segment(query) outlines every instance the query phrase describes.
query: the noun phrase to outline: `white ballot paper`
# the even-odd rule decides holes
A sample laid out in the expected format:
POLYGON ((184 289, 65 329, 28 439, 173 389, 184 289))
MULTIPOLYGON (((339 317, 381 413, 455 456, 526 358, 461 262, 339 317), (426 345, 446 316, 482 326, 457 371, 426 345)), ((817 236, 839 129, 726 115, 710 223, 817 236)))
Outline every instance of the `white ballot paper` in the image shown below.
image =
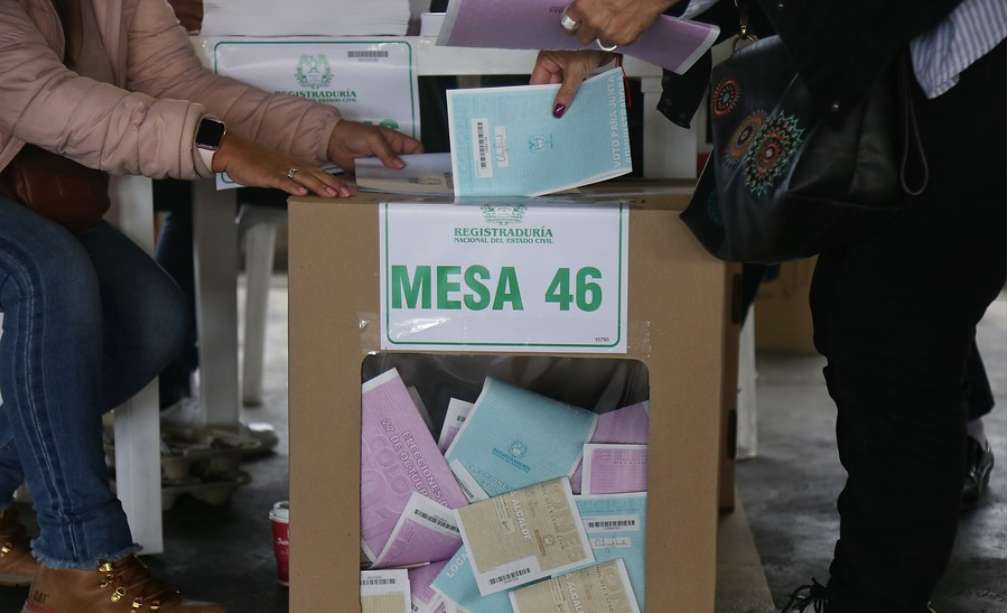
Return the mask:
POLYGON ((569 477, 581 457, 583 447, 594 431, 597 415, 587 410, 569 405, 507 383, 488 377, 474 407, 445 455, 451 469, 461 484, 469 501, 480 500, 560 477, 569 477))
POLYGON ((579 570, 513 591, 510 596, 514 613, 640 613, 632 592, 628 577, 622 560, 617 559, 579 570))
POLYGON ((643 445, 586 444, 584 448, 582 494, 610 494, 636 492, 643 492, 647 490, 648 462, 648 446, 643 445))
POLYGON ((454 196, 450 153, 428 153, 426 154, 408 154, 399 156, 406 166, 402 169, 388 169, 378 157, 360 158, 355 161, 355 179, 358 190, 364 192, 378 192, 396 194, 421 195, 435 195, 454 196))
POLYGON ((463 613, 506 613, 511 609, 507 593, 501 592, 484 596, 480 594, 479 588, 471 566, 470 557, 465 547, 460 547, 434 580, 430 587, 441 596, 446 606, 446 613, 458 612, 463 613))
POLYGON ((496 593, 583 566, 594 561, 583 523, 571 493, 568 481, 565 477, 528 487, 458 509, 456 514, 466 549, 470 555, 480 593, 484 595, 496 593))
POLYGON ((412 613, 445 613, 444 598, 430 587, 433 581, 447 564, 447 559, 408 570, 410 584, 412 613))
POLYGON ((470 413, 475 404, 454 398, 450 398, 445 418, 438 442, 438 446, 444 453, 448 449, 470 413))
POLYGON ((587 496, 575 496, 575 501, 585 527, 597 563, 618 559, 623 560, 639 608, 644 611, 645 593, 646 511, 646 493, 587 496))
POLYGON ((461 537, 453 512, 449 509, 414 491, 382 551, 374 562, 373 568, 403 567, 433 561, 448 559, 462 544, 461 537))
POLYGON ((467 502, 396 369, 392 369, 362 384, 361 479, 361 527, 362 549, 372 562, 383 551, 411 496, 415 491, 447 509, 455 509, 467 502))
POLYGON ((361 601, 361 613, 411 613, 410 597, 410 584, 407 570, 403 569, 396 570, 361 571, 360 583, 361 601))
MULTIPOLYGON (((647 444, 649 428, 649 401, 644 401, 605 413, 599 415, 596 428, 589 443, 634 444, 647 444)), ((581 493, 582 467, 580 463, 570 478, 572 490, 575 494, 581 493)))

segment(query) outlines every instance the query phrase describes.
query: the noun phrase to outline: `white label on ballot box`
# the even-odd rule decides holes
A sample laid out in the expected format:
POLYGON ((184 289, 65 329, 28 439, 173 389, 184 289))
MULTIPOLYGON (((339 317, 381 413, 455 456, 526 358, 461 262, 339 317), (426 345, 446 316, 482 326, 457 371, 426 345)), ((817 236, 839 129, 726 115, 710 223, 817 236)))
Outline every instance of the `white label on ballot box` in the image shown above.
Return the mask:
POLYGON ((380 280, 382 349, 425 349, 443 351, 507 351, 609 353, 626 353, 627 304, 628 204, 620 202, 589 203, 560 199, 463 199, 454 204, 419 202, 384 203, 380 207, 380 280))
MULTIPOLYGON (((211 59, 211 67, 215 72, 232 77, 272 93, 283 93, 338 107, 343 117, 357 121, 390 127, 416 138, 420 138, 419 102, 417 95, 417 54, 415 37, 330 38, 326 37, 296 38, 208 37, 206 43, 211 59)), ((218 190, 240 186, 224 174, 218 174, 218 190)))

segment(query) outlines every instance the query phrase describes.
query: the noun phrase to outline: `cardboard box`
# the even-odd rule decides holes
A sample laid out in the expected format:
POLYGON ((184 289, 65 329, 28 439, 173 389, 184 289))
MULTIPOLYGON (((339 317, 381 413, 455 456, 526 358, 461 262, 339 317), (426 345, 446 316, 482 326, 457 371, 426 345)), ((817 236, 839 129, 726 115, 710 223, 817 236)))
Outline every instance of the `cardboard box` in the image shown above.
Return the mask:
MULTIPOLYGON (((627 354, 553 354, 555 360, 634 360, 647 368, 651 417, 646 599, 648 612, 714 612, 719 485, 718 480, 724 437, 722 410, 727 389, 724 381, 730 288, 726 263, 715 260, 697 243, 677 215, 689 199, 682 188, 675 194, 638 193, 629 213, 628 346, 627 354)), ((379 204, 396 198, 361 195, 337 202, 311 198, 290 199, 289 335, 290 377, 290 483, 291 513, 290 606, 292 611, 359 611, 360 407, 363 364, 379 355, 379 204)), ((508 355, 522 360, 521 352, 508 355)))
POLYGON ((812 320, 809 304, 809 294, 816 258, 810 258, 781 264, 779 277, 773 281, 762 283, 753 304, 756 350, 815 354, 816 350, 813 343, 812 320))

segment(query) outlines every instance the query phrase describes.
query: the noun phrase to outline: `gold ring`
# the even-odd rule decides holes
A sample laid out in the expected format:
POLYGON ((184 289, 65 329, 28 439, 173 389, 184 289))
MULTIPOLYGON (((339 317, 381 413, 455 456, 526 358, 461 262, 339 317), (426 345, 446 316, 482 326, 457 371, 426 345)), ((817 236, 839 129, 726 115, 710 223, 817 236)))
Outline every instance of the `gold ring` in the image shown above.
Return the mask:
POLYGON ((572 34, 576 32, 580 26, 580 23, 571 18, 568 14, 568 7, 563 10, 560 19, 560 25, 566 32, 572 34))
POLYGON ((293 179, 295 175, 295 174, 300 171, 296 168, 291 168, 287 171, 286 175, 288 179, 293 179))
POLYGON ((607 52, 611 52, 615 51, 618 47, 617 43, 610 46, 604 45, 599 38, 596 38, 595 41, 598 47, 602 50, 607 52))

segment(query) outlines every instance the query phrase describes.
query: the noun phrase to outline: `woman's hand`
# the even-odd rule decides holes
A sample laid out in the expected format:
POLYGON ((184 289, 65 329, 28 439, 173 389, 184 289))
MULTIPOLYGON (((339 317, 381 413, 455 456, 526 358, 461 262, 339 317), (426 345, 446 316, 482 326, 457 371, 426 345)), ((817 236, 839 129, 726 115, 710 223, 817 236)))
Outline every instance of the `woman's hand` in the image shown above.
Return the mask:
POLYGON ((204 13, 203 0, 168 0, 181 24, 189 33, 198 33, 201 29, 204 13))
POLYGON ((225 172, 239 184, 252 187, 276 188, 293 195, 306 195, 310 192, 323 197, 349 197, 354 193, 346 184, 320 168, 312 166, 300 160, 277 152, 250 140, 241 137, 228 131, 214 156, 212 171, 217 172, 225 172))
POLYGON ((599 39, 599 44, 607 46, 616 45, 624 46, 634 43, 645 30, 649 28, 661 14, 680 0, 574 0, 567 8, 567 16, 579 25, 574 33, 580 42, 584 44, 592 43, 595 39, 599 39))
POLYGON ((377 156, 387 168, 401 169, 404 165, 398 156, 404 154, 414 154, 423 152, 422 144, 417 140, 390 128, 363 124, 359 122, 343 119, 336 126, 331 136, 328 148, 328 158, 346 172, 353 172, 356 158, 377 156))
POLYGON ((584 51, 541 51, 538 55, 530 79, 530 84, 562 84, 554 100, 553 115, 558 118, 562 117, 573 101, 576 91, 592 70, 608 63, 615 58, 615 54, 601 51, 588 50, 584 51))

